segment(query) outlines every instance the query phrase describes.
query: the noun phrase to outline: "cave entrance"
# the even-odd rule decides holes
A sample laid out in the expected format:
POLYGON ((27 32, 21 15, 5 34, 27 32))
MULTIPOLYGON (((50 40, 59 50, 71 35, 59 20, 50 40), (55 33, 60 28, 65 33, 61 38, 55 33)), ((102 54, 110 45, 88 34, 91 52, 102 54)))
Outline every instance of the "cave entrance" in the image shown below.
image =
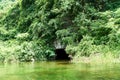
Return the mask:
POLYGON ((69 56, 66 52, 65 49, 56 49, 55 52, 56 56, 55 60, 70 60, 69 56))

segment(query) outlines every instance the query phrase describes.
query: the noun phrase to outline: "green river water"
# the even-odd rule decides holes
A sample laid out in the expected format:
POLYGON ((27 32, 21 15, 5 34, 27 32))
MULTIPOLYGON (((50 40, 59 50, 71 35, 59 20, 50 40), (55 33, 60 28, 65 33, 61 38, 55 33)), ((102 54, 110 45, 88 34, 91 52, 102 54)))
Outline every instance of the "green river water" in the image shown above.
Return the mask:
POLYGON ((58 61, 60 62, 44 62, 28 63, 21 63, 9 64, 11 63, 0 64, 0 80, 120 80, 120 64, 97 64, 83 63, 75 64, 68 62, 62 61, 58 61))

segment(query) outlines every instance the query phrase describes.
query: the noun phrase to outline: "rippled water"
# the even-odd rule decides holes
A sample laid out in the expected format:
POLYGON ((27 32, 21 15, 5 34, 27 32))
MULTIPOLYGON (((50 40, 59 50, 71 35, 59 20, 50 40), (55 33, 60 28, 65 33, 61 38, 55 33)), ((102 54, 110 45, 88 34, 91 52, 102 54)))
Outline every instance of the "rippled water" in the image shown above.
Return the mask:
POLYGON ((68 62, 60 61, 62 62, 46 62, 30 63, 25 63, 9 64, 0 64, 0 80, 120 80, 120 64, 89 64, 87 63, 75 64, 68 62))

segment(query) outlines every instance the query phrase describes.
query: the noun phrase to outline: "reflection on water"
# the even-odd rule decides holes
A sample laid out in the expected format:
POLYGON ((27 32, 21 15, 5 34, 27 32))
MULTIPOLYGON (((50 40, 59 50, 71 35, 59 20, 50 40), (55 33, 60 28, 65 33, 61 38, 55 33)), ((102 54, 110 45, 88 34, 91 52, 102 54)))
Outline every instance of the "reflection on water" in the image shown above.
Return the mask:
POLYGON ((86 64, 88 63, 82 64, 84 63, 78 64, 73 64, 69 62, 62 61, 60 62, 46 62, 30 63, 24 63, 8 64, 0 64, 0 80, 120 80, 120 64, 86 64))

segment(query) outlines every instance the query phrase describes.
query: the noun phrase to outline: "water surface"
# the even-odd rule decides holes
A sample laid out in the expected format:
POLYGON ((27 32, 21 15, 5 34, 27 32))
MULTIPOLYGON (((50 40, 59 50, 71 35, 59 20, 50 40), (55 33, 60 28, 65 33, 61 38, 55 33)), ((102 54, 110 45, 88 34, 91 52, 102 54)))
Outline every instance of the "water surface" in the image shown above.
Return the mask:
POLYGON ((44 62, 28 63, 21 63, 9 64, 11 63, 0 64, 0 80, 120 80, 120 64, 97 64, 83 63, 75 64, 68 62, 62 61, 58 61, 60 62, 44 62))

